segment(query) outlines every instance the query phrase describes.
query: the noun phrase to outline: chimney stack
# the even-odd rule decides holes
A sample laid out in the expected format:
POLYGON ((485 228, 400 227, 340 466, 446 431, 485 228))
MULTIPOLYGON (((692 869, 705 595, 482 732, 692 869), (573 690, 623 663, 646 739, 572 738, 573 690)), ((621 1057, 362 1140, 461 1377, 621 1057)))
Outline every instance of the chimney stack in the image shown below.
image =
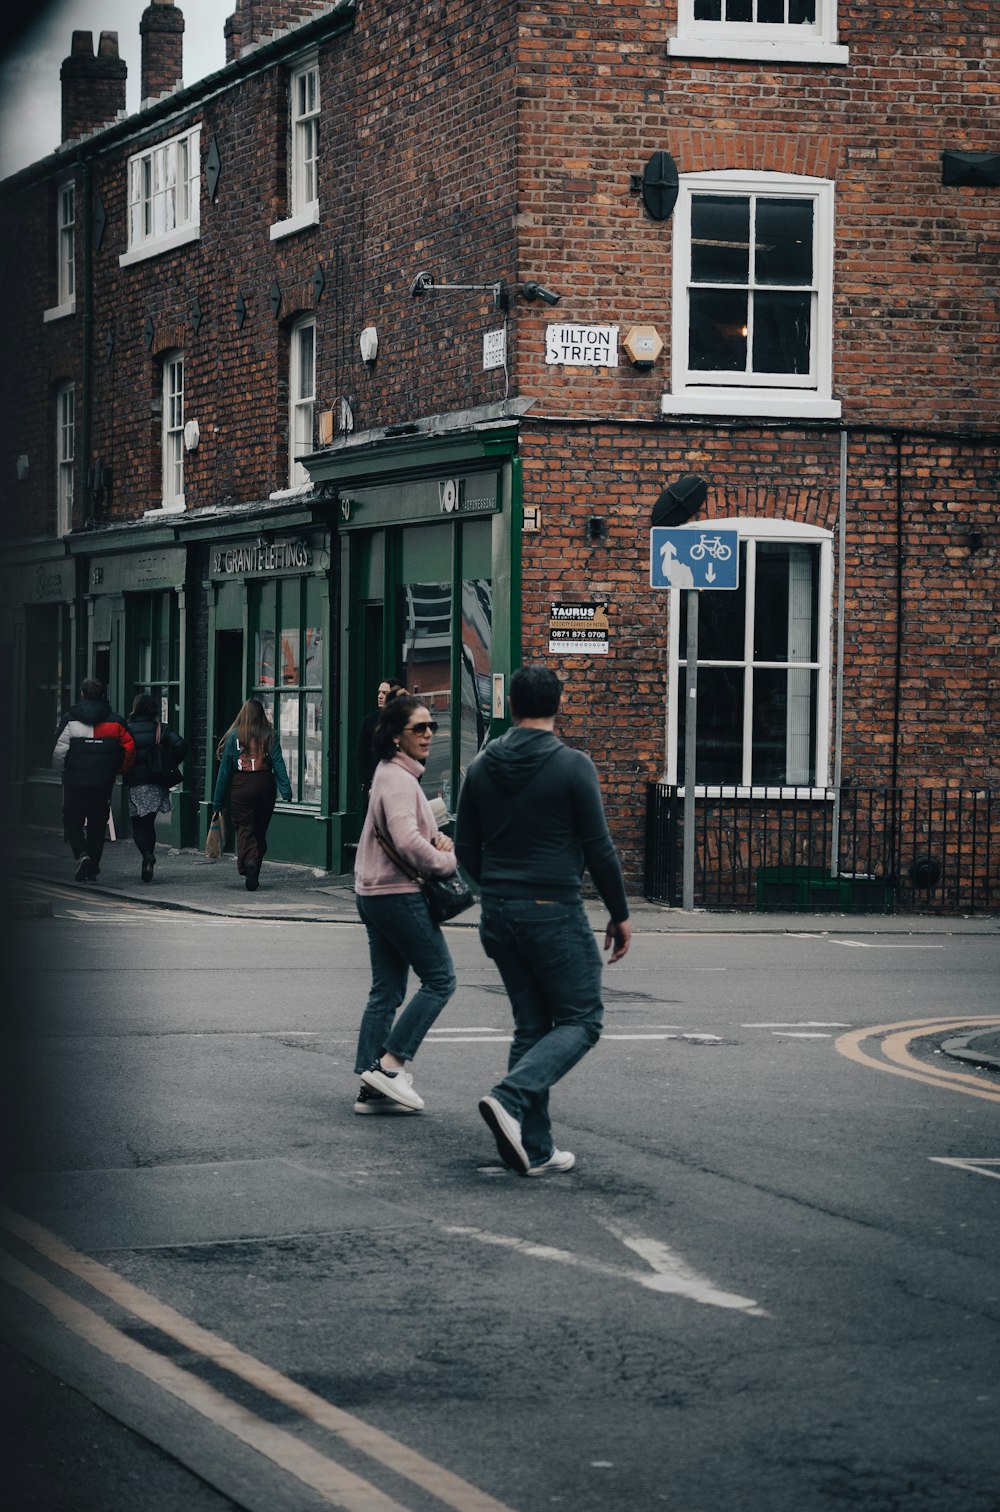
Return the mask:
POLYGON ((307 19, 312 15, 328 8, 330 0, 236 0, 235 12, 225 22, 226 52, 227 63, 239 57, 244 49, 251 47, 274 32, 283 30, 307 19))
POLYGON ((183 34, 185 27, 183 15, 171 0, 151 0, 140 20, 141 50, 141 102, 150 101, 181 86, 183 77, 182 64, 183 34))
POLYGON ((127 65, 118 55, 118 33, 101 31, 97 57, 93 53, 93 34, 89 31, 73 31, 71 53, 63 62, 60 75, 62 87, 62 141, 66 142, 110 124, 125 110, 127 65))

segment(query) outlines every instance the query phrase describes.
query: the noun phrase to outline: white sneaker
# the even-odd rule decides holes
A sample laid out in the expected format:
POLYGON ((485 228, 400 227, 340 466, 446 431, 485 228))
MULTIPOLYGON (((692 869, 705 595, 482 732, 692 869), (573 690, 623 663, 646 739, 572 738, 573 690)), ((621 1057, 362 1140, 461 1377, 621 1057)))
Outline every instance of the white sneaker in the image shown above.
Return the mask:
POLYGON ((494 1096, 485 1096, 478 1102, 479 1111, 493 1133, 501 1158, 508 1167, 522 1174, 528 1174, 530 1162, 522 1142, 520 1124, 494 1096))
POLYGON ((383 1093, 389 1098, 405 1107, 418 1110, 425 1107, 424 1101, 413 1088, 411 1074, 404 1070, 389 1073, 377 1065, 370 1070, 361 1073, 361 1081, 371 1087, 383 1093))
POLYGON ((570 1171, 575 1165, 575 1155, 571 1152, 561 1151, 554 1148, 552 1154, 546 1162, 529 1167, 525 1174, 530 1177, 543 1175, 549 1173, 570 1171))

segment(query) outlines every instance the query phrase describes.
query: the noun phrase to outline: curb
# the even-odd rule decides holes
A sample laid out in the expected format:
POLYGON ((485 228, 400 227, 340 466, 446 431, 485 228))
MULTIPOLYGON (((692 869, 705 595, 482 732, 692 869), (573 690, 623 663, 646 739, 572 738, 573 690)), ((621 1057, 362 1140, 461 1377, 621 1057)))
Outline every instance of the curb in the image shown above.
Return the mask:
POLYGON ((985 1051, 976 1051, 973 1047, 978 1039, 984 1038, 988 1035, 993 1038, 997 1037, 998 1031, 994 1029, 977 1032, 945 1041, 941 1046, 942 1052, 952 1057, 983 1068, 1000 1071, 1000 1055, 985 1051))

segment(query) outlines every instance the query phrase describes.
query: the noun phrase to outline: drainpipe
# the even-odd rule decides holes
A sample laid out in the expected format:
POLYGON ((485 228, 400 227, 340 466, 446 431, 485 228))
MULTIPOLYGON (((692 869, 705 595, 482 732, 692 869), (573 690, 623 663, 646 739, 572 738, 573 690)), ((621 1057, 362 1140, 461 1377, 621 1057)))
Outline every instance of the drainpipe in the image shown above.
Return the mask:
POLYGON ((831 876, 835 878, 839 872, 839 846, 840 842, 844 692, 845 607, 846 601, 846 525, 848 434, 844 428, 840 430, 838 532, 838 581, 836 654, 837 668, 835 700, 834 747, 834 767, 833 774, 834 794, 831 847, 831 876))
POLYGON ((894 663, 894 695, 893 706, 891 787, 894 793, 898 784, 900 725, 901 711, 901 685, 903 634, 904 535, 903 524, 902 469, 901 453, 902 436, 898 431, 895 435, 896 455, 896 625, 894 663))
POLYGON ((86 527, 92 522, 93 502, 91 479, 92 383, 93 309, 93 234, 92 173, 89 161, 81 157, 79 163, 82 171, 84 192, 83 241, 83 268, 84 302, 82 328, 81 401, 81 460, 82 464, 81 491, 83 506, 81 524, 86 527))

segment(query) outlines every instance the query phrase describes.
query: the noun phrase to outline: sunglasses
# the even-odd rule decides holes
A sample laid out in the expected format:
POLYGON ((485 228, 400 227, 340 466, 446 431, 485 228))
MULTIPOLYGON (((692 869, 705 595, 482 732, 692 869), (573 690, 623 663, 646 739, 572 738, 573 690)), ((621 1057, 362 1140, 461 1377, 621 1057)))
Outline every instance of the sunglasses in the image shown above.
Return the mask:
POLYGON ((428 721, 418 722, 407 726, 405 731, 421 735, 429 732, 432 734, 436 733, 438 726, 437 721, 428 721))

